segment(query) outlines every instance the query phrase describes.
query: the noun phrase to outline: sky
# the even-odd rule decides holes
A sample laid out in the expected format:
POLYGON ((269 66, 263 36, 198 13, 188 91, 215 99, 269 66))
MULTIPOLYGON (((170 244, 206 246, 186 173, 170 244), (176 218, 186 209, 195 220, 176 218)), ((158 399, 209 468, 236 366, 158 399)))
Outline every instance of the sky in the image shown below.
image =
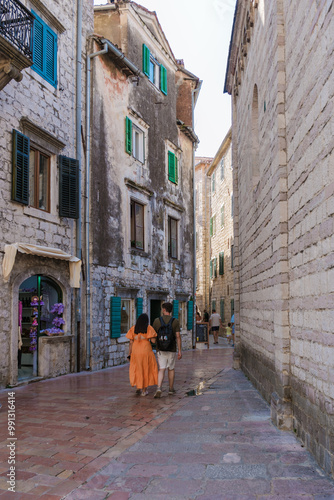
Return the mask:
MULTIPOLYGON (((229 95, 224 93, 224 87, 226 68, 236 0, 136 0, 137 3, 156 13, 161 26, 176 58, 184 60, 185 68, 198 77, 203 81, 202 86, 195 110, 195 131, 200 141, 195 156, 214 157, 231 125, 231 100, 229 95)), ((94 0, 94 5, 106 4, 108 0, 94 0)))

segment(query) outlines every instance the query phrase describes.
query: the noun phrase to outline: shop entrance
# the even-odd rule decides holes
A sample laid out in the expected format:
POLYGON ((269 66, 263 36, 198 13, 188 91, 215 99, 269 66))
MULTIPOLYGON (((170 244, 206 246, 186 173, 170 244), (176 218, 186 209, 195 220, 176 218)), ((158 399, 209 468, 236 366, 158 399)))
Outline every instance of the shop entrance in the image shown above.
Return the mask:
POLYGON ((19 289, 19 300, 18 304, 19 322, 19 335, 18 362, 18 380, 30 379, 38 375, 38 340, 41 331, 53 327, 52 322, 55 316, 50 312, 53 305, 62 301, 62 293, 59 285, 49 278, 41 275, 36 275, 29 278, 22 283, 19 289))
POLYGON ((155 319, 160 317, 161 315, 161 310, 162 300, 157 300, 151 299, 150 302, 150 323, 152 326, 155 319))

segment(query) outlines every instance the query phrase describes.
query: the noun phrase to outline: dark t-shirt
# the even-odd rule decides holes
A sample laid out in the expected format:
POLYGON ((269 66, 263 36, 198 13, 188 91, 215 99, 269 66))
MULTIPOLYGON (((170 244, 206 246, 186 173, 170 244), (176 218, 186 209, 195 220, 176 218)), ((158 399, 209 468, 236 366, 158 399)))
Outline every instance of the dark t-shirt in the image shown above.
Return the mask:
MULTIPOLYGON (((172 324, 172 328, 174 336, 174 338, 173 349, 169 352, 175 352, 177 351, 176 338, 176 332, 180 332, 180 327, 178 319, 174 318, 174 320, 172 324)), ((153 327, 157 333, 161 325, 160 318, 156 318, 153 323, 153 327)), ((173 316, 163 315, 162 317, 165 324, 168 324, 172 317, 173 316)))

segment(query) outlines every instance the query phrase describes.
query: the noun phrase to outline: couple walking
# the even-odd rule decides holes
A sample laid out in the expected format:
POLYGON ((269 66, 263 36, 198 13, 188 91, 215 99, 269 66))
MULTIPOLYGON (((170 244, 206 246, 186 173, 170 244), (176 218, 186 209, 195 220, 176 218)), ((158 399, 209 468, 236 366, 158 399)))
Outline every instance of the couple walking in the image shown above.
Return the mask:
POLYGON ((148 314, 141 314, 136 321, 136 325, 129 330, 126 336, 130 341, 129 351, 130 359, 130 366, 129 370, 130 384, 137 387, 136 393, 145 396, 148 394, 148 386, 157 385, 157 389, 154 396, 156 398, 160 398, 162 385, 166 369, 168 369, 169 395, 175 394, 174 385, 176 356, 178 359, 182 359, 180 328, 178 320, 172 317, 173 305, 167 302, 162 305, 162 316, 154 320, 153 327, 149 325, 148 314), (156 344, 158 365, 154 353, 153 353, 151 344, 156 344))

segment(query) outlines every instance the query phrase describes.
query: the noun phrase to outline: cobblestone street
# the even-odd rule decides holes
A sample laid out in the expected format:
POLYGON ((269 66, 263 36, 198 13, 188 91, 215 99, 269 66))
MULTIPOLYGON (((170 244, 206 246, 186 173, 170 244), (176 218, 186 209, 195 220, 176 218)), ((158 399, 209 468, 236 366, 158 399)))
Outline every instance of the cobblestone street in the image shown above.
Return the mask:
POLYGON ((16 422, 16 480, 15 493, 8 491, 8 459, 9 455, 7 425, 7 391, 0 392, 2 440, 1 444, 0 499, 84 500, 169 499, 222 499, 227 500, 266 499, 321 500, 334 498, 334 482, 325 475, 291 432, 280 431, 272 425, 268 406, 241 371, 232 370, 232 349, 226 345, 225 339, 219 339, 219 345, 185 352, 176 369, 176 395, 168 397, 166 381, 161 399, 153 399, 154 387, 150 387, 148 397, 138 397, 128 383, 128 365, 91 373, 74 374, 15 388, 16 422))

